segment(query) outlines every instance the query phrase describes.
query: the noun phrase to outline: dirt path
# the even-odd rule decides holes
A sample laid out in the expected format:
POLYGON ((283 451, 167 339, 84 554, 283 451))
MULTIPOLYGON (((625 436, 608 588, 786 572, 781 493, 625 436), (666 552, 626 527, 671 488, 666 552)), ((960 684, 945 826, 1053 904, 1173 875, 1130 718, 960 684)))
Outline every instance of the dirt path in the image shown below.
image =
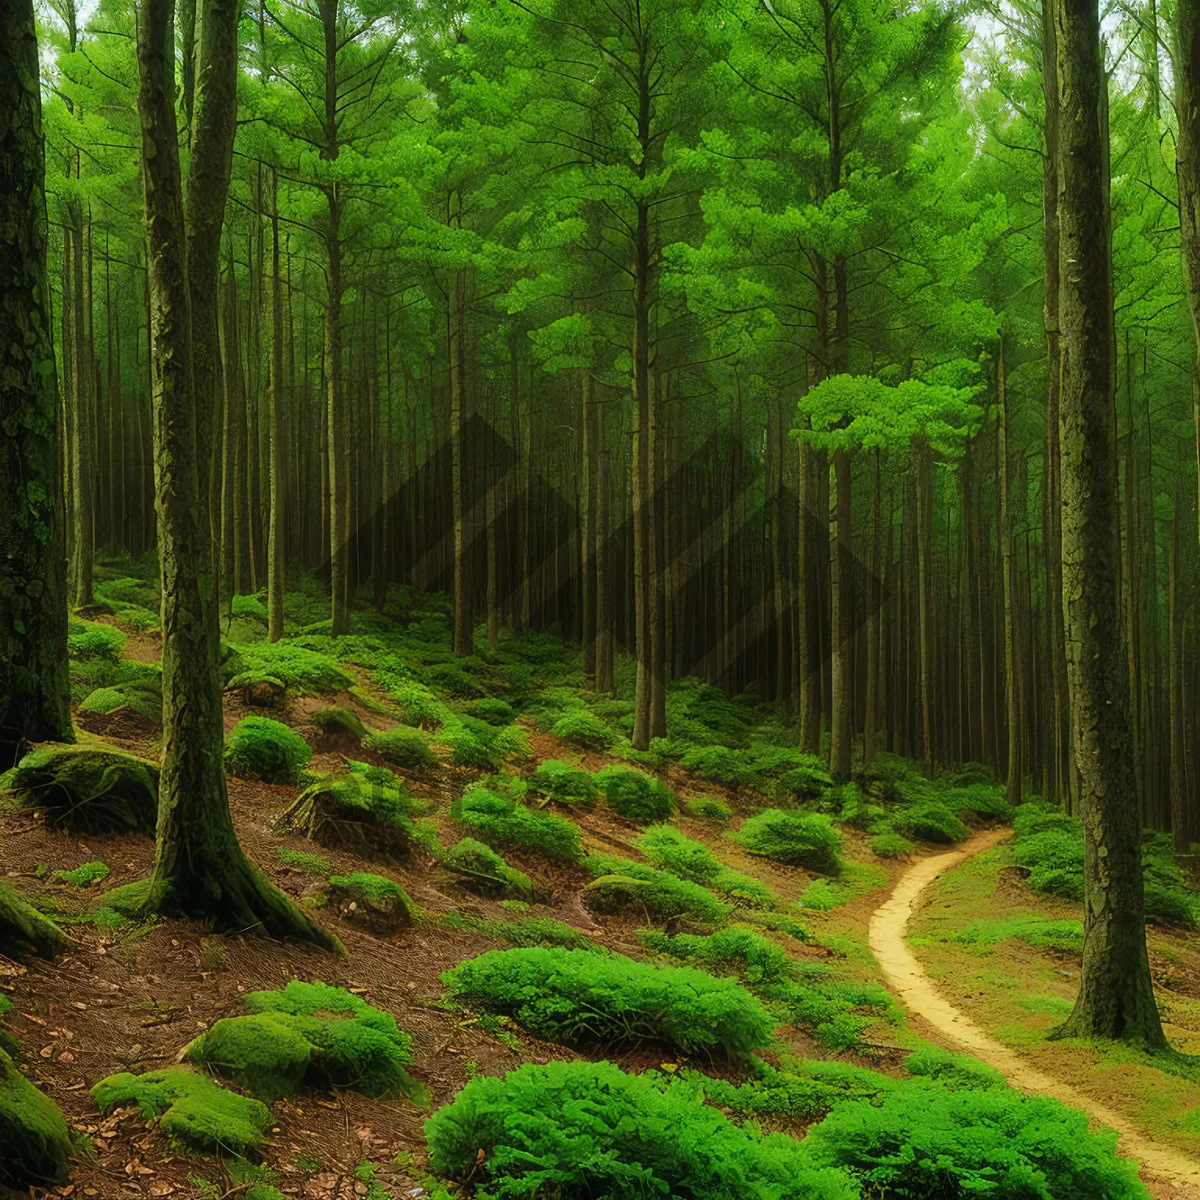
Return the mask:
POLYGON ((941 995, 916 960, 905 941, 908 923, 924 891, 937 879, 969 857, 991 848, 1010 834, 1006 828, 978 834, 956 850, 919 861, 898 881, 889 900, 873 913, 869 929, 869 943, 889 987, 911 1012, 921 1016, 949 1040, 1001 1071, 1013 1087, 1032 1094, 1047 1095, 1087 1112, 1095 1121, 1119 1132, 1121 1152, 1137 1160, 1149 1173, 1178 1187, 1172 1194, 1182 1200, 1200 1200, 1200 1162, 1175 1148, 1153 1141, 1116 1112, 1025 1062, 1019 1055, 987 1033, 941 995))

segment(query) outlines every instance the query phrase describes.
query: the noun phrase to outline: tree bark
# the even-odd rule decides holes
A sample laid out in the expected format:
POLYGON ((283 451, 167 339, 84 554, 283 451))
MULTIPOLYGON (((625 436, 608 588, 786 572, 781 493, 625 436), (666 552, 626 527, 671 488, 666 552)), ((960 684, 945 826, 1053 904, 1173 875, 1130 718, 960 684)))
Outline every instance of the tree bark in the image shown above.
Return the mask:
POLYGON ((46 260, 46 210, 38 51, 32 0, 0 5, 0 297, 0 513, 0 710, 0 770, 9 767, 26 741, 72 740, 67 653, 67 591, 60 458, 61 414, 56 381, 46 260))
POLYGON ((1063 599, 1072 725, 1085 844, 1085 897, 1083 961, 1078 999, 1059 1036, 1120 1039, 1155 1049, 1166 1047, 1152 988, 1146 949, 1137 773, 1132 758, 1127 669, 1119 595, 1119 493, 1115 439, 1114 328, 1107 122, 1107 92, 1097 0, 1054 0, 1060 115, 1058 218, 1060 231, 1062 384, 1060 422, 1063 599))
POLYGON ((275 643, 284 635, 285 554, 285 503, 286 489, 284 476, 286 465, 282 429, 283 387, 283 310, 280 271, 280 240, 277 175, 271 171, 272 278, 271 283, 271 351, 269 381, 269 452, 270 456, 267 603, 268 613, 268 642, 275 643))
POLYGON ((1003 339, 999 342, 996 372, 998 415, 998 462, 997 489, 1000 512, 1004 627, 1005 685, 1008 747, 1007 754, 1007 801, 1013 805, 1021 804, 1023 775, 1022 747, 1023 725, 1021 717, 1021 684, 1017 668, 1017 612, 1016 583, 1013 561, 1014 545, 1011 497, 1012 464, 1009 447, 1010 427, 1003 339))
POLYGON ((200 509, 198 476, 203 468, 197 450, 197 421, 192 369, 191 304, 187 270, 187 246, 174 100, 173 0, 145 0, 138 11, 137 46, 151 315, 152 375, 163 646, 163 763, 161 775, 154 873, 148 885, 134 885, 126 903, 140 911, 208 919, 227 931, 257 929, 273 937, 295 936, 335 949, 339 945, 267 880, 242 854, 230 816, 223 762, 224 738, 217 613, 213 602, 212 547, 207 509, 200 509))

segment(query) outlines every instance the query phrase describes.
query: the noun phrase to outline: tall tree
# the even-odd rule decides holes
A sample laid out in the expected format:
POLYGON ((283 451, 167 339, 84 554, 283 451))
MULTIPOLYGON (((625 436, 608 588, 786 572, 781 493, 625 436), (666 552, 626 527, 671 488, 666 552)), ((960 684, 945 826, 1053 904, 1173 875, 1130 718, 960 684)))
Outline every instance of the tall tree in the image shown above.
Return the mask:
POLYGON ((1062 365, 1060 428, 1063 591, 1071 716, 1085 844, 1085 897, 1083 962, 1077 1003, 1058 1035, 1118 1039, 1157 1048, 1166 1046, 1152 987, 1146 948, 1138 777, 1132 751, 1129 686, 1119 580, 1120 524, 1115 402, 1115 362, 1107 84, 1097 0, 1054 0, 1054 21, 1058 51, 1059 148, 1060 328, 1062 365))
POLYGON ((8 767, 26 741, 72 740, 67 660, 66 580, 62 491, 59 475, 60 415, 52 338, 46 256, 45 170, 37 41, 31 0, 19 0, 0 9, 0 297, 0 511, 4 512, 0 541, 0 767, 8 767))

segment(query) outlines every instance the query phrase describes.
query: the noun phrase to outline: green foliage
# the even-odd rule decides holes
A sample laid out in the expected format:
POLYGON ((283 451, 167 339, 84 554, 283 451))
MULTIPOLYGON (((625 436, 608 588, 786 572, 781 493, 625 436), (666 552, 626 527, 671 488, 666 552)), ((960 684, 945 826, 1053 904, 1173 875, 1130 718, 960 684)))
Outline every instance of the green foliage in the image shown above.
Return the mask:
POLYGON ((733 812, 729 806, 714 797, 704 796, 699 796, 683 800, 683 807, 688 815, 716 822, 726 823, 731 819, 733 812))
POLYGON ((641 910, 649 916, 663 920, 688 914, 704 922, 718 923, 728 916, 731 907, 716 898, 707 888, 663 870, 640 863, 607 855, 593 854, 587 858, 586 865, 595 878, 583 894, 584 904, 597 912, 617 912, 627 908, 641 910))
POLYGON ((824 872, 838 872, 841 868, 842 838, 833 828, 830 818, 822 814, 770 809, 749 818, 737 835, 737 839, 748 851, 791 865, 797 865, 824 872))
POLYGON ((944 844, 953 844, 966 838, 968 830, 947 805, 934 799, 904 805, 897 810, 892 819, 895 831, 908 838, 944 844))
POLYGON ((332 865, 328 859, 316 853, 295 850, 285 846, 278 846, 276 851, 281 864, 319 876, 326 876, 332 871, 332 865))
POLYGON ((114 662, 120 658, 127 636, 114 626, 105 623, 93 622, 71 617, 68 628, 68 654, 75 659, 106 659, 114 662))
POLYGON ((502 856, 480 841, 470 837, 462 839, 441 856, 443 866, 466 876, 470 884, 488 894, 527 899, 533 895, 533 884, 528 876, 508 864, 502 856))
POLYGON ((172 1067, 140 1075, 121 1073, 108 1077, 93 1087, 91 1095, 103 1113, 124 1105, 136 1105, 144 1118, 155 1120, 165 1135, 185 1153, 218 1153, 241 1157, 259 1150, 273 1121, 271 1111, 260 1101, 235 1094, 204 1076, 185 1068, 172 1067))
POLYGON ((148 581, 131 577, 117 577, 109 580, 97 578, 94 589, 95 598, 99 603, 107 606, 117 620, 135 629, 142 630, 156 628, 159 623, 159 599, 157 587, 148 581))
POLYGON ((1047 920, 1032 916, 1016 916, 1002 919, 975 921, 961 929, 947 934, 947 938, 961 944, 987 946, 1012 938, 1018 939, 1033 945, 1066 953, 1078 953, 1083 949, 1083 923, 1073 920, 1047 920))
POLYGON ((1055 1200, 1060 1197, 1086 1196, 1091 1200, 1132 1200, 1149 1196, 1137 1176, 1137 1164, 1116 1154, 1116 1134, 1110 1131, 1090 1132, 1087 1115, 1044 1097, 1030 1097, 1005 1089, 954 1091, 915 1083, 886 1094, 877 1103, 856 1100, 837 1107, 820 1123, 809 1130, 804 1142, 806 1160, 818 1166, 846 1169, 866 1188, 894 1197, 994 1197, 998 1200, 1055 1200))
POLYGON ((567 712, 554 723, 550 731, 556 737, 570 744, 593 750, 603 750, 612 745, 615 735, 611 727, 586 708, 579 708, 567 712))
POLYGON ((549 759, 540 764, 529 779, 529 789, 559 803, 568 805, 576 804, 591 805, 601 792, 595 778, 590 772, 571 767, 557 759, 549 759))
POLYGON ((657 825, 649 828, 637 840, 637 845, 656 866, 685 879, 708 886, 739 902, 771 906, 774 898, 769 888, 759 880, 737 871, 723 863, 703 844, 688 838, 670 825, 657 825))
POLYGON ((871 843, 872 850, 879 858, 898 858, 911 853, 915 848, 914 842, 893 831, 885 831, 873 836, 871 843))
POLYGON ((291 692, 314 695, 347 690, 353 686, 354 681, 330 656, 308 649, 286 638, 274 643, 241 643, 231 647, 242 659, 245 671, 268 675, 277 679, 291 692))
POLYGON ((243 719, 227 736, 225 747, 225 767, 227 772, 239 777, 256 778, 273 783, 293 783, 298 781, 300 773, 312 758, 312 750, 301 737, 286 725, 266 717, 252 716, 243 719))
POLYGON ((947 1087, 958 1087, 968 1090, 1007 1087, 1005 1076, 995 1068, 968 1054, 954 1053, 931 1047, 911 1053, 905 1061, 905 1066, 911 1075, 930 1078, 947 1087))
POLYGON ((732 926, 709 935, 678 934, 673 935, 651 930, 640 930, 639 937, 649 949, 681 959, 700 962, 707 969, 735 972, 751 987, 757 989, 765 985, 777 985, 795 978, 796 970, 791 959, 783 949, 745 926, 732 926))
POLYGON ((1001 822, 1010 822, 1016 810, 1007 802, 1004 789, 995 785, 990 780, 956 784, 944 792, 944 799, 947 806, 956 812, 968 812, 980 817, 1001 822))
POLYGON ((465 698, 480 698, 487 695, 488 689, 476 675, 482 665, 478 661, 466 658, 431 666, 424 673, 425 680, 429 687, 446 695, 465 698), (476 673, 472 673, 469 667, 474 667, 476 673))
POLYGON ((404 1068, 412 1062, 411 1039, 397 1027, 394 1017, 370 1006, 358 996, 320 982, 308 983, 292 980, 283 990, 253 992, 242 998, 251 1015, 222 1019, 187 1047, 184 1057, 232 1080, 267 1102, 288 1097, 304 1085, 324 1090, 335 1087, 357 1091, 372 1097, 417 1094, 420 1090, 404 1068))
POLYGON ((80 711, 101 715, 106 715, 125 705, 125 695, 117 688, 106 687, 93 690, 79 705, 80 711))
POLYGON ((765 1136, 737 1125, 703 1102, 701 1090, 684 1080, 662 1081, 651 1075, 627 1075, 611 1063, 555 1062, 540 1066, 525 1066, 501 1078, 477 1076, 426 1123, 431 1166, 439 1173, 460 1179, 485 1172, 487 1194, 501 1200, 529 1197, 605 1196, 611 1200, 637 1200, 648 1195, 689 1197, 693 1200, 853 1200, 858 1190, 838 1171, 810 1169, 797 1142, 782 1135, 765 1136))
POLYGON ((346 919, 358 921, 383 932, 391 932, 412 922, 417 914, 417 909, 402 887, 386 877, 369 873, 355 873, 347 876, 335 875, 329 878, 329 901, 346 919))
POLYGON ((364 739, 364 746, 390 763, 412 771, 424 771, 437 764, 437 757, 430 748, 426 739, 417 729, 401 726, 383 732, 372 734, 364 739))
POLYGON ((76 745, 44 744, 23 757, 16 767, 0 777, 0 789, 17 807, 43 810, 50 828, 63 827, 84 834, 138 832, 152 835, 156 827, 159 775, 158 765, 100 744, 82 742, 76 745))
POLYGON ((510 920, 490 920, 454 910, 443 919, 447 927, 475 932, 490 938, 523 947, 541 946, 570 948, 598 953, 606 953, 602 947, 571 926, 552 918, 536 916, 510 920))
POLYGON ((356 772, 320 779, 300 793, 280 816, 276 827, 281 832, 298 832, 326 846, 346 846, 370 854, 386 854, 401 860, 407 856, 415 828, 409 814, 412 802, 399 788, 377 786, 356 772))
POLYGON ((32 1195, 34 1185, 52 1186, 66 1182, 69 1158, 75 1153, 70 1131, 59 1107, 23 1076, 4 1047, 0 1044, 0 1188, 27 1189, 32 1195))
POLYGON ((472 701, 467 707, 468 714, 474 718, 495 726, 502 726, 510 724, 514 721, 515 713, 511 705, 502 699, 494 697, 486 697, 472 701))
POLYGON ((499 770, 505 759, 511 756, 524 757, 529 753, 528 739, 518 725, 495 726, 470 717, 464 717, 444 727, 442 738, 451 751, 450 760, 453 765, 493 771, 499 770))
POLYGON ((517 948, 491 951, 463 963, 442 977, 450 992, 460 1002, 511 1016, 534 1035, 568 1046, 616 1048, 650 1042, 684 1054, 700 1051, 742 1055, 770 1044, 775 1024, 758 1000, 737 983, 688 968, 661 967, 632 960, 558 948, 517 948))
POLYGON ((108 877, 110 869, 105 863, 98 861, 90 861, 72 870, 61 870, 57 872, 57 877, 64 882, 79 887, 87 887, 108 877))
POLYGON ((693 747, 685 751, 679 759, 680 766, 699 778, 734 788, 747 787, 760 787, 764 778, 752 765, 744 753, 719 745, 693 747))
POLYGON ((570 821, 554 814, 537 812, 486 789, 475 786, 452 805, 451 814, 479 839, 494 847, 512 846, 527 849, 553 860, 578 861, 582 855, 579 829, 570 821))
POLYGON ((761 1062, 753 1064, 754 1076, 740 1085, 688 1071, 685 1077, 701 1088, 710 1103, 737 1113, 755 1116, 787 1117, 808 1122, 827 1113, 838 1103, 850 1098, 871 1098, 882 1094, 898 1085, 890 1077, 844 1064, 800 1061, 789 1064, 789 1069, 780 1070, 761 1062))
POLYGON ((635 823, 645 825, 668 819, 674 811, 674 795, 663 781, 635 769, 612 765, 597 773, 596 782, 603 789, 607 803, 619 815, 635 823))

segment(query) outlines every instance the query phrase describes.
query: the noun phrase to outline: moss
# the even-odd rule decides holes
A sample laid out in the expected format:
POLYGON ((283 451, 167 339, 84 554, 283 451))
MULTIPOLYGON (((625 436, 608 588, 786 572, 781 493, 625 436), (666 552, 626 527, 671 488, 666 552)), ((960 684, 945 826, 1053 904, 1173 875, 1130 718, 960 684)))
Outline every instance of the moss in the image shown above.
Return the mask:
POLYGON ((477 787, 469 790, 451 806, 452 815, 481 840, 491 845, 519 846, 539 853, 550 859, 565 861, 578 861, 582 854, 579 828, 570 821, 552 814, 537 812, 486 789, 477 787))
POLYGON ((23 900, 6 883, 0 883, 0 943, 6 954, 33 954, 48 958, 65 950, 68 945, 66 938, 55 924, 23 900))
POLYGON ((380 932, 392 932, 412 922, 417 912, 416 907, 402 888, 391 880, 375 874, 357 873, 347 876, 332 876, 329 880, 329 902, 345 919, 358 922, 380 932))
POLYGON ((92 861, 72 870, 61 870, 57 872, 57 877, 64 882, 79 887, 87 887, 108 877, 110 869, 105 863, 98 861, 92 861))
POLYGON ((590 855, 585 864, 596 878, 583 892, 583 902, 592 910, 603 913, 617 912, 633 907, 661 920, 688 914, 709 923, 721 922, 730 913, 730 906, 720 901, 709 890, 697 883, 644 864, 605 855, 590 855))
POLYGON ((236 776, 261 779, 266 782, 281 783, 296 782, 300 772, 311 760, 312 750, 301 737, 286 725, 266 717, 252 716, 244 719, 227 735, 224 756, 226 771, 236 776))
POLYGON ((353 679, 329 656, 297 645, 288 639, 273 643, 245 643, 232 647, 242 660, 245 670, 275 677, 290 691, 300 694, 320 694, 348 690, 353 686, 353 679))
POLYGON ((230 678, 225 686, 225 692, 237 692, 243 704, 255 707, 275 709, 282 709, 286 699, 286 687, 282 680, 275 676, 261 671, 243 671, 230 678))
POLYGON ((884 830, 872 838, 871 846, 874 853, 880 858, 897 858, 912 852, 915 848, 915 844, 896 832, 884 830))
POLYGON ((542 795, 555 802, 568 805, 575 804, 591 805, 600 794, 600 789, 593 775, 589 772, 572 767, 556 759, 549 759, 540 764, 529 779, 529 790, 542 795))
POLYGON ((408 857, 413 826, 399 792, 370 783, 363 776, 349 773, 329 777, 306 788, 281 815, 276 827, 282 832, 298 832, 323 845, 335 847, 347 847, 400 860, 408 857))
POLYGON ((512 706, 502 699, 491 697, 486 697, 470 702, 467 707, 467 712, 473 717, 495 726, 503 726, 513 722, 515 715, 512 706))
POLYGON ((639 824, 648 824, 668 819, 674 810, 674 795, 668 786, 659 779, 630 768, 611 766, 598 773, 596 779, 604 791, 608 805, 622 817, 639 824))
POLYGON ((125 701, 123 694, 117 689, 109 687, 95 689, 79 705, 80 711, 100 715, 106 715, 118 709, 124 705, 125 701))
POLYGON ((24 1189, 33 1185, 51 1186, 65 1182, 67 1175, 67 1163, 74 1150, 70 1131, 59 1108, 21 1074, 9 1054, 0 1047, 0 1186, 24 1189))
POLYGON ((368 736, 363 743, 365 747, 394 765, 413 771, 425 770, 437 764, 437 757, 430 748, 425 737, 416 729, 403 726, 368 736))
POLYGON ((323 876, 328 876, 332 869, 332 865, 328 859, 321 855, 311 852, 299 851, 283 846, 279 846, 276 851, 280 862, 284 865, 313 874, 323 876))
POLYGON ((528 917, 512 920, 490 920, 452 910, 442 921, 450 928, 475 932, 487 937, 519 946, 553 946, 607 953, 604 947, 571 926, 552 918, 544 917, 528 917))
POLYGON ((156 1121, 164 1134, 183 1151, 191 1153, 222 1153, 241 1157, 260 1149, 273 1122, 271 1111, 261 1102, 236 1094, 202 1075, 182 1067, 173 1067, 136 1076, 128 1073, 116 1074, 103 1080, 92 1089, 92 1096, 102 1111, 107 1112, 119 1106, 136 1105, 145 1118, 156 1121))
POLYGON ((530 751, 525 732, 515 725, 496 726, 468 717, 464 717, 455 722, 447 725, 441 737, 450 751, 451 765, 497 771, 508 756, 527 757, 530 751))
POLYGON ((801 865, 817 871, 836 872, 841 868, 842 838, 833 828, 829 817, 818 813, 800 813, 786 810, 770 809, 750 817, 737 835, 737 840, 751 852, 791 865, 801 865))
POLYGON ((726 823, 732 818, 733 810, 727 805, 714 797, 700 796, 683 801, 683 806, 688 815, 717 822, 726 823))
POLYGON ((368 730, 356 713, 344 707, 329 706, 315 710, 310 718, 326 739, 340 739, 360 742, 368 736, 368 730))
POLYGON ((0 779, 0 787, 18 807, 42 810, 49 826, 87 834, 137 832, 153 835, 156 823, 159 780, 158 765, 95 742, 85 742, 75 745, 44 745, 22 758, 19 764, 0 779))
POLYGON ((442 865, 465 878, 470 886, 487 894, 527 900, 533 895, 533 886, 529 877, 509 865, 502 856, 480 841, 470 837, 462 839, 453 847, 445 852, 441 859, 442 865))
POLYGON ((250 993, 243 999, 251 1014, 221 1020, 184 1050, 185 1057, 237 1082, 255 1095, 268 1101, 285 1098, 304 1086, 325 1090, 337 1086, 375 1097, 398 1095, 419 1097, 421 1090, 404 1068, 412 1062, 411 1039, 397 1027, 394 1017, 374 1008, 355 995, 323 983, 291 982, 282 990, 250 993))
POLYGON ((585 749, 604 750, 611 746, 616 736, 612 728, 586 708, 579 708, 566 713, 553 724, 550 731, 553 735, 568 743, 585 749))

